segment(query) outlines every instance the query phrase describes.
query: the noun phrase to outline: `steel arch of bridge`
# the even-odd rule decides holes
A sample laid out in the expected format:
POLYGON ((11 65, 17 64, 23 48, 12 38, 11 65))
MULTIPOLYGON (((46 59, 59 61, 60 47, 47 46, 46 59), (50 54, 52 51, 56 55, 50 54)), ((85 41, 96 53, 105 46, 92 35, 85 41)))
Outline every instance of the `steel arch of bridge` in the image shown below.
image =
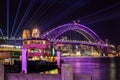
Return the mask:
POLYGON ((89 28, 83 25, 79 24, 67 23, 69 24, 66 24, 59 26, 58 27, 53 29, 49 31, 44 33, 41 37, 41 38, 45 38, 50 40, 51 39, 55 39, 64 33, 71 30, 75 31, 79 33, 85 37, 89 42, 93 42, 98 41, 102 43, 104 43, 96 33, 89 28))

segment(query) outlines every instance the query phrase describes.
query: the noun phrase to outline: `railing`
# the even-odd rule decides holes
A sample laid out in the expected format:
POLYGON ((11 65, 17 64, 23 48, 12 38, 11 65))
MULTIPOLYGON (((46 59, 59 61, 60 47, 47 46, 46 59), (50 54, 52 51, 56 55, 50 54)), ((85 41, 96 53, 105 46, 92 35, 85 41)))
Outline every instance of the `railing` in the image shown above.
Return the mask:
POLYGON ((68 44, 66 43, 70 44, 74 44, 72 43, 77 44, 83 44, 96 46, 100 46, 107 47, 108 45, 101 43, 90 42, 86 41, 74 40, 68 40, 56 39, 49 39, 48 38, 49 42, 56 43, 63 43, 68 44))

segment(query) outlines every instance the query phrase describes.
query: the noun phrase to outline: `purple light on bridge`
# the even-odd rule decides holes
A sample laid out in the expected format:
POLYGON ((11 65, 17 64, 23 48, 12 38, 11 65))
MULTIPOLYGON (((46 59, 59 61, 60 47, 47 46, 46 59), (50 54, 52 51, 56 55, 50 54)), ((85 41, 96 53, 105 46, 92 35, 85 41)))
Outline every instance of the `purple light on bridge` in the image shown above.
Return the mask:
MULTIPOLYGON (((83 36, 87 37, 88 36, 91 38, 91 43, 93 38, 94 41, 101 41, 99 42, 104 43, 96 33, 89 28, 83 25, 79 24, 74 25, 74 24, 69 23, 67 24, 66 24, 59 26, 58 27, 51 30, 43 34, 42 37, 45 37, 49 39, 49 38, 52 39, 54 38, 55 39, 62 34, 68 31, 73 30, 78 30, 76 31, 83 33, 81 34, 85 34, 83 36)), ((87 39, 88 39, 89 38, 87 38, 87 39)), ((90 39, 89 40, 90 42, 90 39)))

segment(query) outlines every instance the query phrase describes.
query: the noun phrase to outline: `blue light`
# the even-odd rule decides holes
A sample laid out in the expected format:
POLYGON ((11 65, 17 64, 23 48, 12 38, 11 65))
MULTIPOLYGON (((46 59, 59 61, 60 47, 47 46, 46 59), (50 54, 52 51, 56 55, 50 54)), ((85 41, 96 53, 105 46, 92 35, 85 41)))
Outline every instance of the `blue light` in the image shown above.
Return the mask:
MULTIPOLYGON (((109 7, 102 9, 94 13, 80 18, 80 20, 86 19, 90 19, 88 18, 94 16, 94 17, 99 15, 100 14, 105 12, 106 11, 116 7, 120 5, 120 3, 113 5, 109 7)), ((97 19, 98 19, 98 18, 97 17, 97 19)))
POLYGON ((0 27, 0 32, 3 38, 3 36, 4 36, 2 31, 0 27))
MULTIPOLYGON (((4 37, 3 33, 0 27, 0 32, 2 36, 2 39, 4 37)), ((6 44, 6 40, 4 38, 4 40, 6 44)))
POLYGON ((72 5, 66 10, 61 13, 49 22, 43 27, 45 28, 52 25, 54 23, 55 23, 68 15, 72 13, 80 7, 84 6, 85 5, 89 2, 89 0, 83 1, 85 0, 81 0, 76 2, 72 5))
POLYGON ((20 2, 18 6, 17 12, 14 20, 14 23, 12 27, 11 35, 9 36, 12 36, 15 26, 16 22, 20 9, 22 2, 22 0, 20 0, 20 2))
POLYGON ((33 4, 33 0, 31 0, 23 16, 14 34, 15 37, 17 34, 18 34, 20 29, 24 22, 30 11, 32 6, 33 6, 34 2, 33 4))
POLYGON ((7 0, 7 36, 9 36, 9 0, 7 0))

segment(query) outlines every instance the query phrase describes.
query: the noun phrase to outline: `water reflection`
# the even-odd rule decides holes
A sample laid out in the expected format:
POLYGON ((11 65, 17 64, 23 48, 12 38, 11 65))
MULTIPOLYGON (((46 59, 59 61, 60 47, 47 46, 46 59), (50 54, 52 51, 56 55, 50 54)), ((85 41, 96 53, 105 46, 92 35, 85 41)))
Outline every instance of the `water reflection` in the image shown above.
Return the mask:
POLYGON ((120 80, 120 68, 119 70, 120 65, 119 60, 120 62, 120 58, 116 58, 100 57, 95 58, 91 57, 81 57, 83 58, 79 57, 81 58, 64 58, 64 61, 72 64, 73 66, 74 73, 79 74, 88 74, 92 76, 92 80, 120 80))

